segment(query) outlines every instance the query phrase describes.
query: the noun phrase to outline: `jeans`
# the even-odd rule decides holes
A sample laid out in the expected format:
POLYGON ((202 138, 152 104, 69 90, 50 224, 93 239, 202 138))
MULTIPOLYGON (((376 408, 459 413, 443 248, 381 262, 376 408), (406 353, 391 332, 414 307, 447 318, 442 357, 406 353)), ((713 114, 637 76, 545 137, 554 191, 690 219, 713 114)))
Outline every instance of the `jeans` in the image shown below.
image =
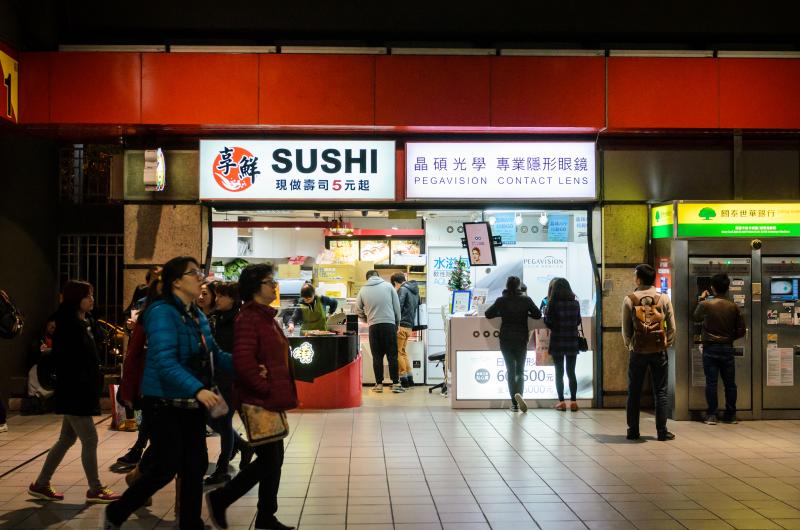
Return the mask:
POLYGON ((37 485, 44 486, 49 484, 56 469, 63 459, 66 453, 79 437, 81 441, 81 461, 90 489, 96 491, 102 487, 99 477, 97 461, 97 452, 98 438, 93 416, 83 416, 63 415, 62 424, 59 438, 49 451, 46 460, 36 481, 37 485))
POLYGON ((576 366, 577 358, 576 354, 565 355, 550 352, 554 362, 555 370, 556 388, 559 401, 564 401, 564 385, 563 381, 564 375, 564 364, 566 360, 566 370, 568 378, 571 401, 576 401, 577 389, 576 366))
POLYGON ((410 328, 399 326, 397 334, 398 362, 399 366, 399 374, 401 378, 412 375, 412 368, 407 354, 406 347, 408 339, 412 332, 410 328))
POLYGON ((642 387, 648 366, 650 369, 654 397, 656 429, 659 434, 667 432, 668 399, 667 395, 668 377, 668 356, 666 351, 654 353, 630 353, 628 375, 628 397, 626 409, 628 430, 628 434, 639 435, 640 405, 642 387))
POLYGON ((500 345, 501 352, 505 362, 507 374, 507 381, 510 397, 513 403, 515 394, 524 395, 524 373, 527 351, 527 343, 523 342, 517 343, 501 342, 500 345))
POLYGON ((279 487, 284 456, 284 448, 283 439, 254 447, 257 458, 224 486, 216 490, 214 494, 225 508, 236 502, 240 498, 258 484, 258 509, 255 521, 255 527, 263 527, 269 525, 275 518, 275 514, 278 508, 277 497, 279 487))
POLYGON ((384 378, 383 365, 383 356, 386 355, 388 362, 390 375, 391 379, 394 384, 399 384, 397 341, 397 327, 395 324, 383 323, 371 325, 369 328, 369 342, 373 360, 373 368, 376 384, 382 384, 384 378))
POLYGON ((735 417, 736 411, 737 389, 735 377, 735 359, 733 347, 726 344, 720 344, 706 343, 703 348, 703 364, 706 381, 705 395, 708 407, 707 414, 716 416, 718 412, 718 376, 721 376, 724 385, 725 403, 725 418, 731 419, 735 417))
POLYGON ((181 480, 179 492, 179 529, 184 530, 203 530, 202 509, 203 479, 208 463, 205 434, 205 410, 177 408, 163 404, 156 400, 144 398, 143 413, 148 418, 151 444, 145 454, 153 462, 140 466, 142 475, 132 486, 125 491, 120 499, 108 505, 106 514, 110 522, 119 526, 136 510, 144 505, 145 501, 170 482, 177 474, 181 480))

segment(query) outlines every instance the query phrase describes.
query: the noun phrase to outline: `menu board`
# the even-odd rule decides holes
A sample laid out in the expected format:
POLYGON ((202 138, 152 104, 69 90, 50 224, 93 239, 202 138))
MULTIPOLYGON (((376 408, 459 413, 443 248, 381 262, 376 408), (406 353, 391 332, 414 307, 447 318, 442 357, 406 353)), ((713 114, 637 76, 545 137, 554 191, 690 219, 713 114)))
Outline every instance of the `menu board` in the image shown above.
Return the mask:
POLYGON ((339 264, 353 263, 359 259, 359 242, 356 240, 348 239, 346 240, 329 240, 329 247, 333 255, 333 262, 339 264))
POLYGON ((390 245, 388 240, 362 240, 360 248, 360 257, 361 261, 366 261, 373 262, 376 264, 388 264, 390 261, 390 245))
POLYGON ((407 257, 413 257, 420 256, 421 252, 420 245, 420 240, 399 240, 391 239, 391 262, 394 264, 405 264, 407 257))

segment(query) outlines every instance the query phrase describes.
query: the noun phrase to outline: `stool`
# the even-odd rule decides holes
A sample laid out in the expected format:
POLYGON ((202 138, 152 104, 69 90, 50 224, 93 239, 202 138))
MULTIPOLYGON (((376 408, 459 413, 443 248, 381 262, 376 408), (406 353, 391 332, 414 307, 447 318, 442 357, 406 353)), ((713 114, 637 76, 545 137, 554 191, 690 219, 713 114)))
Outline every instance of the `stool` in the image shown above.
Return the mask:
POLYGON ((446 352, 439 352, 428 355, 428 360, 437 363, 437 365, 442 364, 444 375, 444 381, 438 384, 431 386, 428 390, 430 394, 436 389, 441 389, 441 395, 447 395, 447 375, 445 363, 446 352))

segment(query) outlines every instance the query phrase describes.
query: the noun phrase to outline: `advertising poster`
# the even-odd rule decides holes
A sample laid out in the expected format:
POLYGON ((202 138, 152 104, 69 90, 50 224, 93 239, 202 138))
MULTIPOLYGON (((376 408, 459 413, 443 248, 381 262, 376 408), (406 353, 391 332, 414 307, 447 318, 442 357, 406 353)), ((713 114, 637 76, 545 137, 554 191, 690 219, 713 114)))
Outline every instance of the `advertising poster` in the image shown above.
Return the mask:
POLYGON ((391 253, 391 264, 415 264, 415 258, 419 257, 421 253, 420 244, 420 240, 399 240, 392 239, 390 243, 391 253))
MULTIPOLYGON (((457 385, 456 396, 457 400, 488 400, 509 399, 506 366, 500 351, 457 351, 456 371, 457 385)), ((557 399, 554 366, 537 366, 536 361, 536 351, 530 350, 527 355, 526 364, 523 377, 524 381, 524 398, 529 399, 557 399)), ((577 398, 582 399, 589 399, 593 398, 592 379, 592 352, 583 352, 577 356, 576 371, 578 382, 577 398)), ((568 381, 565 374, 565 388, 568 388, 568 381)))
POLYGON ((464 232, 466 236, 470 266, 494 266, 496 263, 494 248, 492 244, 492 233, 488 222, 476 222, 472 223, 464 223, 464 232))
POLYGON ((329 240, 329 247, 333 255, 333 263, 340 264, 351 264, 359 260, 359 241, 350 239, 348 240, 329 240))
POLYGON ((570 215, 549 215, 548 230, 548 241, 555 242, 569 242, 570 215))
POLYGON ((450 303, 450 292, 448 288, 449 279, 459 259, 463 259, 469 272, 469 264, 466 258, 466 249, 451 247, 429 247, 427 258, 427 303, 430 308, 438 308, 442 306, 448 307, 450 303))
POLYGON ((567 249, 563 247, 542 247, 538 248, 528 248, 524 249, 523 266, 523 280, 528 288, 528 295, 538 304, 546 296, 550 280, 556 277, 567 277, 567 249))
POLYGON ((495 221, 492 227, 492 234, 496 236, 500 236, 502 241, 503 245, 512 245, 516 244, 516 235, 517 229, 516 218, 516 214, 512 213, 497 213, 493 215, 495 221))

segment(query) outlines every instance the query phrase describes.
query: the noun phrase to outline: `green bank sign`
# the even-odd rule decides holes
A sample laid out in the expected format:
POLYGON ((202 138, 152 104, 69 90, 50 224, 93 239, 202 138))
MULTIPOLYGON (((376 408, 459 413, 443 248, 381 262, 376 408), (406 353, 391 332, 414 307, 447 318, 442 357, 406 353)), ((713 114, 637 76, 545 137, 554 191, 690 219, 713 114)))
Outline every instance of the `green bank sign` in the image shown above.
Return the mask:
POLYGON ((678 226, 676 235, 680 238, 707 237, 795 237, 800 236, 800 203, 678 203, 677 208, 678 226))

